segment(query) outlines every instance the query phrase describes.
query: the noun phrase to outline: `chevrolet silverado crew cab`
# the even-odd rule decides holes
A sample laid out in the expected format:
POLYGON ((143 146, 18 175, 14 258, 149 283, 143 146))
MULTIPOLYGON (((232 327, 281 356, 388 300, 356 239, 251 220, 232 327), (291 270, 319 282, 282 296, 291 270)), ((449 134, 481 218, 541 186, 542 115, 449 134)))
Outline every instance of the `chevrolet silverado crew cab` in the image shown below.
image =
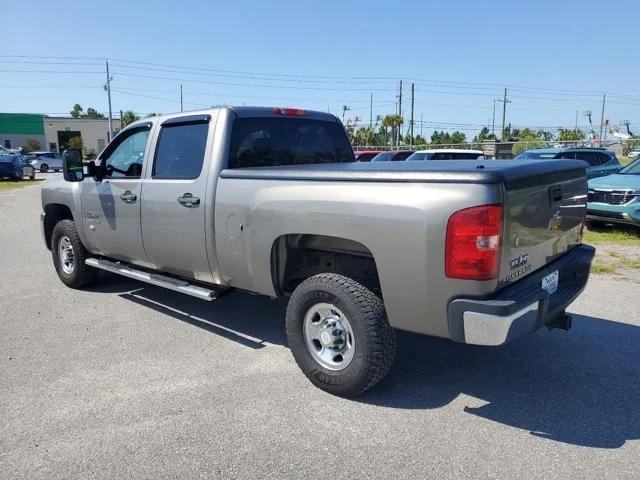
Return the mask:
POLYGON ((95 161, 83 166, 78 150, 65 152, 62 177, 50 179, 42 189, 42 231, 61 282, 72 288, 85 288, 104 270, 211 301, 229 288, 289 299, 285 320, 288 342, 297 363, 314 385, 337 395, 354 396, 373 386, 389 371, 395 355, 396 328, 478 345, 498 345, 544 326, 568 329, 571 317, 564 310, 585 287, 595 249, 581 243, 587 200, 586 163, 574 160, 528 162, 476 160, 413 162, 357 162, 341 122, 332 114, 284 108, 238 107, 165 115, 138 121, 122 129, 95 161))

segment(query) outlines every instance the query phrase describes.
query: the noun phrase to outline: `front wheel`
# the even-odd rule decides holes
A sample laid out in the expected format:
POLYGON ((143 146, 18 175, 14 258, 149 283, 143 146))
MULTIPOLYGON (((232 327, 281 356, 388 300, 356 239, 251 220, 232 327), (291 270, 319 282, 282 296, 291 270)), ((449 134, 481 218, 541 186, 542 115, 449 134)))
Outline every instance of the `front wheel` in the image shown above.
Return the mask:
POLYGON ((314 385, 332 394, 348 397, 356 396, 378 383, 388 372, 394 360, 396 347, 395 334, 388 322, 382 301, 364 286, 345 276, 327 273, 314 276, 301 283, 292 294, 287 308, 286 327, 289 346, 298 365, 314 385))
POLYGON ((46 173, 48 170, 48 165, 46 164, 42 164, 40 167, 40 172, 42 173, 46 173))
POLYGON ((51 248, 54 266, 59 277, 66 286, 77 289, 87 286, 95 280, 98 271, 84 264, 88 254, 78 235, 76 227, 74 222, 70 220, 62 220, 56 224, 52 233, 51 248))

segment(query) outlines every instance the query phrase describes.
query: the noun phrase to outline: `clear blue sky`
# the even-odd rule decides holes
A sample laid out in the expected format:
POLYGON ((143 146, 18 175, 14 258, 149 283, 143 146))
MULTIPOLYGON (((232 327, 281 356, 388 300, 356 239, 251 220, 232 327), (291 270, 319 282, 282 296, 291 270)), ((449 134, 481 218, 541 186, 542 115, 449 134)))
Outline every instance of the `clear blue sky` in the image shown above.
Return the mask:
MULTIPOLYGON (((577 109, 581 126, 587 124, 582 112, 592 109, 596 125, 600 120, 601 92, 609 93, 606 116, 614 124, 626 119, 640 132, 640 60, 638 37, 640 1, 623 0, 612 3, 584 1, 482 2, 465 0, 455 2, 418 0, 353 2, 339 1, 190 1, 170 2, 126 1, 88 2, 3 0, 0 46, 0 112, 67 113, 75 102, 107 112, 103 60, 76 60, 30 58, 35 56, 92 57, 111 59, 114 111, 130 109, 142 113, 179 111, 179 85, 183 84, 185 109, 217 104, 279 105, 328 110, 341 116, 341 105, 350 105, 346 118, 357 116, 368 124, 370 91, 374 96, 374 116, 393 113, 398 79, 404 78, 403 113, 409 117, 409 83, 416 82, 415 119, 425 118, 425 135, 436 125, 443 128, 460 126, 470 137, 491 120, 493 98, 501 98, 503 85, 511 85, 506 119, 516 126, 573 126, 577 109), (173 65, 180 68, 120 62, 115 59, 173 65), (63 71, 84 73, 28 73, 15 70, 63 71), (42 62, 79 63, 46 65, 42 62), (211 70, 190 70, 182 67, 194 67, 211 70)), ((497 104, 496 127, 501 123, 501 104, 497 104)))

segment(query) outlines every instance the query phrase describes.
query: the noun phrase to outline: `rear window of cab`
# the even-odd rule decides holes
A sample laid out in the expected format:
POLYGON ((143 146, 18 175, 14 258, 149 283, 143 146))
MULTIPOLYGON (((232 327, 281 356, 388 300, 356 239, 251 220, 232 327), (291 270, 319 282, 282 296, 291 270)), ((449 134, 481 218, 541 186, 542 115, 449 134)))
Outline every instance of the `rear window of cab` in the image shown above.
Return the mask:
POLYGON ((236 118, 233 123, 229 155, 229 168, 243 168, 328 163, 342 163, 355 161, 353 150, 342 125, 337 122, 304 118, 257 117, 236 118))

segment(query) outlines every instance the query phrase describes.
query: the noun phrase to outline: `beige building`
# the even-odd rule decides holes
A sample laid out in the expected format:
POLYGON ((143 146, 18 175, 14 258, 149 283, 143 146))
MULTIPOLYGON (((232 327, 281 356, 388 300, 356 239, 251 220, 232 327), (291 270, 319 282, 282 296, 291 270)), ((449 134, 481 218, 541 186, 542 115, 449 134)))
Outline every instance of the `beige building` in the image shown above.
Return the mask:
MULTIPOLYGON (((81 137, 85 148, 88 153, 92 153, 99 154, 104 148, 109 141, 109 124, 108 119, 95 119, 63 117, 51 117, 46 115, 43 117, 45 142, 44 149, 51 151, 61 152, 67 147, 69 139, 75 137, 81 137)), ((112 123, 114 132, 114 136, 120 129, 120 119, 113 119, 112 123)))

